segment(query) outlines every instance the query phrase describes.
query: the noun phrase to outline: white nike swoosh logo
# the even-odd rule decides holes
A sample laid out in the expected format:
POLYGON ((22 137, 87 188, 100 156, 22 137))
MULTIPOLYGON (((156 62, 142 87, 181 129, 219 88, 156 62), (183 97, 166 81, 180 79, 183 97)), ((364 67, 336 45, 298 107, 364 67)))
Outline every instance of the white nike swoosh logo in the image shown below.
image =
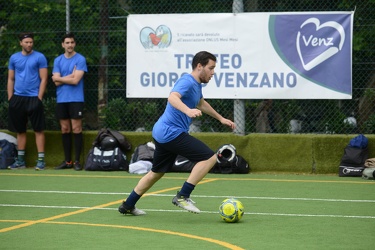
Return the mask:
POLYGON ((189 162, 189 160, 185 160, 181 161, 176 160, 175 163, 176 166, 182 165, 183 164, 189 162))

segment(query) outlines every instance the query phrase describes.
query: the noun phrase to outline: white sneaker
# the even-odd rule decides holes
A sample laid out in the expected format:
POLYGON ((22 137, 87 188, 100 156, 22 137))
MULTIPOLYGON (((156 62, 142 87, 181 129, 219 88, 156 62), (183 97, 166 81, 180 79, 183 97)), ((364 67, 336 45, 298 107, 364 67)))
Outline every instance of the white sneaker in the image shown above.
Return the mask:
POLYGON ((200 213, 200 211, 194 204, 196 203, 189 198, 184 198, 183 196, 179 197, 177 195, 172 199, 172 203, 177 206, 184 209, 190 211, 188 212, 196 213, 200 213))

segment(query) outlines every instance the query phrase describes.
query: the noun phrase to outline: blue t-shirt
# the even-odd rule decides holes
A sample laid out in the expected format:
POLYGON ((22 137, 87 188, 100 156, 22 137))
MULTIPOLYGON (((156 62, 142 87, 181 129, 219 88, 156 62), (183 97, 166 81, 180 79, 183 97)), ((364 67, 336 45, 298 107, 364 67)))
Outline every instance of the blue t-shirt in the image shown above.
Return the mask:
POLYGON ((48 67, 46 57, 41 53, 34 50, 31 54, 27 55, 23 55, 21 51, 14 54, 10 57, 8 69, 10 70, 14 70, 15 72, 14 94, 16 95, 32 97, 38 96, 41 80, 39 73, 39 69, 48 67))
MULTIPOLYGON (((170 141, 174 139, 179 135, 184 132, 188 133, 192 118, 175 108, 168 102, 165 111, 159 119, 155 124, 153 128, 152 135, 155 140, 160 143, 165 143, 170 141)), ((203 97, 202 92, 202 85, 194 79, 194 77, 190 74, 185 74, 176 82, 171 92, 177 92, 181 95, 181 99, 183 103, 187 105, 190 109, 196 108, 200 101, 203 97)))
MULTIPOLYGON (((76 67, 76 70, 81 70, 87 73, 87 66, 85 57, 78 53, 70 58, 66 58, 63 54, 57 57, 54 61, 53 73, 60 73, 60 76, 63 77, 69 75, 73 73, 74 67, 76 67)), ((84 102, 84 83, 83 76, 77 85, 65 84, 60 85, 56 89, 57 103, 76 102, 84 102)))

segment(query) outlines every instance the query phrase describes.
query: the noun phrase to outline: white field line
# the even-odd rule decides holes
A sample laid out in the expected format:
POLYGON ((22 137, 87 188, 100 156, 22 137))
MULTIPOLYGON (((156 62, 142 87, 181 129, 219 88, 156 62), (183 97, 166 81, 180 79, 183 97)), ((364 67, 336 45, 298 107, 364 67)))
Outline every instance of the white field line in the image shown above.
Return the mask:
MULTIPOLYGON (((352 202, 371 203, 375 203, 375 200, 355 200, 333 199, 302 198, 293 198, 271 197, 262 197, 240 196, 235 196, 236 198, 241 199, 248 199, 271 200, 287 200, 306 201, 341 202, 352 202)), ((48 191, 38 190, 0 190, 0 192, 28 193, 69 194, 75 194, 98 195, 129 195, 129 193, 105 192, 87 192, 65 191, 54 191, 46 190, 48 191)), ((278 216, 301 217, 320 217, 343 218, 354 218, 371 219, 375 219, 375 216, 363 216, 341 215, 334 215, 302 214, 294 214, 272 213, 256 213, 246 212, 246 214, 254 215, 269 216, 278 216)), ((91 207, 71 206, 55 206, 33 205, 6 204, 5 204, 0 204, 0 207, 16 207, 39 208, 46 208, 69 209, 82 209, 89 208, 91 207)), ((184 210, 168 210, 148 209, 144 209, 145 211, 162 212, 187 212, 184 210)), ((227 198, 230 196, 214 196, 198 195, 194 195, 194 198, 227 198)), ((174 196, 174 194, 151 194, 148 196, 170 197, 174 196)), ((95 210, 117 210, 117 208, 95 208, 95 210)), ((217 213, 217 211, 200 211, 203 213, 217 213)))
MULTIPOLYGON (((341 218, 346 218, 367 219, 375 219, 375 216, 363 216, 345 215, 341 215, 309 214, 295 214, 273 213, 257 213, 245 212, 245 214, 250 215, 271 216, 275 216, 298 217, 318 217, 341 218)), ((84 209, 91 208, 91 207, 69 206, 57 206, 27 205, 5 204, 0 204, 0 207, 17 207, 34 208, 38 208, 61 209, 84 209)), ((183 213, 188 211, 182 210, 173 210, 151 209, 142 209, 142 210, 150 212, 162 212, 183 213)), ((95 208, 92 210, 106 210, 117 211, 117 208, 95 208)), ((219 212, 215 211, 201 211, 201 213, 213 214, 217 214, 219 212)))
MULTIPOLYGON (((224 198, 233 197, 239 199, 249 199, 272 200, 285 200, 308 201, 312 201, 335 202, 349 202, 370 203, 375 203, 375 200, 358 200, 336 199, 330 199, 312 198, 308 198, 274 197, 265 197, 243 196, 216 196, 196 195, 192 195, 192 197, 197 198, 224 198)), ((129 193, 111 192, 88 192, 66 191, 62 191, 40 190, 0 190, 0 192, 4 192, 27 193, 42 193, 65 194, 76 194, 97 195, 129 195, 129 193)), ((149 194, 148 196, 170 197, 174 197, 176 194, 149 194)))

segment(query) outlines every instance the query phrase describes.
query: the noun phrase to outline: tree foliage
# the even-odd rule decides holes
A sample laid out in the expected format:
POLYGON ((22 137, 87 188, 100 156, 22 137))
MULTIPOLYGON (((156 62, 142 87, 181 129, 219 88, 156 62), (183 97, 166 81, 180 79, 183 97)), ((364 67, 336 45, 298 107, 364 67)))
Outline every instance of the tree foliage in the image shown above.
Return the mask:
MULTIPOLYGON (((98 104, 101 100, 98 96, 102 71, 106 74, 105 81, 107 81, 108 94, 104 104, 107 105, 112 99, 125 98, 126 78, 126 19, 129 14, 205 13, 232 13, 233 0, 184 0, 178 1, 154 0, 71 0, 67 13, 66 0, 8 0, 0 2, 0 77, 6 87, 7 66, 10 55, 20 50, 19 42, 17 36, 20 32, 31 31, 35 33, 35 42, 34 49, 44 53, 49 63, 49 71, 51 75, 54 58, 63 52, 61 45, 61 37, 68 30, 75 33, 77 45, 76 50, 85 56, 90 70, 85 76, 85 85, 87 108, 89 112, 96 113, 98 104)), ((369 83, 374 71, 375 45, 375 30, 373 13, 375 13, 375 0, 335 0, 327 1, 305 0, 298 1, 292 0, 243 0, 244 12, 313 11, 354 11, 353 62, 353 84, 354 96, 361 96, 364 89, 369 83)), ((55 86, 49 78, 47 97, 55 97, 55 86)), ((134 102, 128 110, 139 110, 147 115, 147 111, 142 107, 135 107, 139 102, 134 102)), ((5 99, 6 93, 5 86, 0 95, 5 99)), ((302 100, 300 106, 309 106, 307 101, 302 100)), ((126 101, 126 106, 130 102, 126 101)), ((326 107, 331 107, 331 103, 326 107)))

